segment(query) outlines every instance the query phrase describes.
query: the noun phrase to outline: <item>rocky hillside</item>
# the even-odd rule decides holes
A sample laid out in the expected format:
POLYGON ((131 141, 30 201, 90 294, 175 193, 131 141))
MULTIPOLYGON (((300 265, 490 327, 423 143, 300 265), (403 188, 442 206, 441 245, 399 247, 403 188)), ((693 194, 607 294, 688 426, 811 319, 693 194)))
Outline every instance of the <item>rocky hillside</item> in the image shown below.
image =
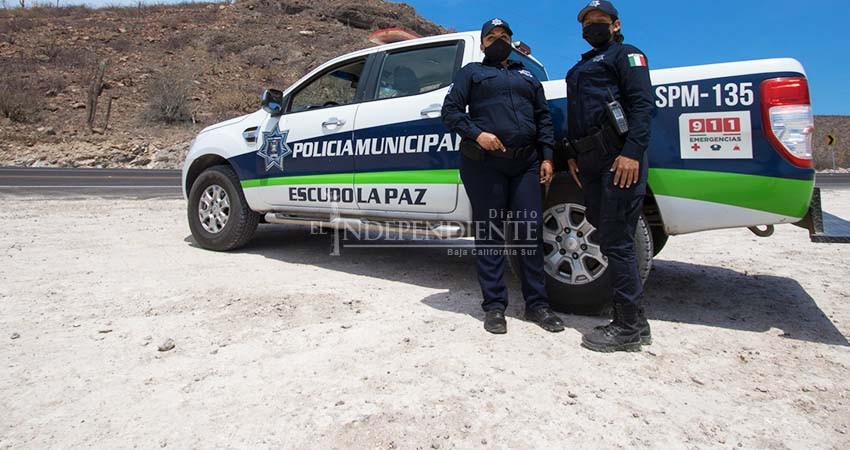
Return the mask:
MULTIPOLYGON (((93 9, 78 7, 0 10, 0 135, 0 165, 178 168, 193 135, 206 125, 257 109, 260 94, 265 87, 284 88, 314 67, 335 56, 371 45, 366 38, 371 30, 399 26, 427 36, 449 31, 423 19, 409 5, 373 0, 246 0, 233 4, 193 4, 93 9), (96 109, 89 105, 89 90, 101 64, 104 68, 96 109), (87 124, 91 110, 95 112, 91 128, 87 124)), ((816 118, 816 164, 819 169, 832 168, 832 151, 825 146, 826 134, 837 136, 836 162, 839 167, 850 167, 850 116, 821 116, 816 118)))
POLYGON ((179 167, 191 137, 205 125, 258 109, 260 93, 267 87, 284 88, 316 66, 333 57, 371 45, 366 38, 371 30, 399 26, 427 36, 447 31, 419 17, 411 6, 377 0, 247 0, 234 4, 191 4, 93 9, 78 7, 0 10, 0 152, 0 165, 138 167, 179 167), (89 104, 89 90, 101 64, 104 68, 96 109, 89 104), (95 111, 92 127, 88 126, 89 111, 95 111))

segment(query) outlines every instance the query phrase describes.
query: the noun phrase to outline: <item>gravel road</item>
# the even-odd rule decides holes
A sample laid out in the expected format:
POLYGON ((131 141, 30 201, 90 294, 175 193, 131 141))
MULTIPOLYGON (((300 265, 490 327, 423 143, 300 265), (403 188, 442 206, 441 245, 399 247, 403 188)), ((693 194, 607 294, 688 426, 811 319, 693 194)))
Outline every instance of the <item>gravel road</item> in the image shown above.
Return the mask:
MULTIPOLYGON (((508 335, 494 337, 482 331, 478 289, 470 257, 451 257, 439 248, 391 249, 343 249, 341 256, 330 256, 331 239, 297 227, 263 225, 250 247, 231 253, 215 253, 196 248, 188 232, 183 201, 2 196, 0 251, 0 448, 154 448, 419 449, 705 448, 850 449, 850 246, 810 244, 805 231, 791 226, 778 227, 775 237, 761 240, 745 230, 728 230, 672 238, 657 260, 646 291, 656 343, 639 354, 595 354, 579 348, 580 335, 603 320, 565 315, 568 331, 554 336, 520 320, 519 289, 512 280, 508 335)), ((850 190, 823 193, 831 212, 850 218, 850 190)))

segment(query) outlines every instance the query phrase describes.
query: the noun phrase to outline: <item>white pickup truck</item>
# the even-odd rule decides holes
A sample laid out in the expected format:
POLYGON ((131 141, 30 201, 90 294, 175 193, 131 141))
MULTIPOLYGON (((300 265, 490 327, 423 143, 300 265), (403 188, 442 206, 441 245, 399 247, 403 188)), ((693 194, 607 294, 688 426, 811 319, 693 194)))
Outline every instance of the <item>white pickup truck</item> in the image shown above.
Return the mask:
MULTIPOLYGON (((188 220, 195 241, 204 248, 222 251, 244 246, 251 238, 259 222, 316 224, 334 227, 391 227, 414 222, 418 233, 447 239, 470 236, 471 207, 458 173, 460 137, 449 132, 440 121, 441 106, 456 71, 466 64, 483 59, 477 31, 414 39, 370 48, 336 58, 315 69, 284 91, 267 90, 259 111, 205 128, 193 142, 183 169, 183 190, 188 203, 188 220)), ((759 235, 770 235, 774 224, 799 224, 824 239, 812 168, 813 119, 805 70, 794 59, 773 59, 652 71, 657 106, 652 125, 649 190, 636 239, 643 276, 648 276, 652 258, 671 236, 723 228, 748 227, 759 235)), ((551 301, 558 310, 585 313, 602 312, 611 299, 607 261, 596 243, 592 225, 585 220, 581 191, 564 172, 564 161, 556 160, 557 175, 545 198, 543 242, 551 301)), ((552 80, 525 45, 516 44, 512 58, 519 60, 545 85, 559 140, 563 137, 566 109, 566 85, 562 79, 552 80)))

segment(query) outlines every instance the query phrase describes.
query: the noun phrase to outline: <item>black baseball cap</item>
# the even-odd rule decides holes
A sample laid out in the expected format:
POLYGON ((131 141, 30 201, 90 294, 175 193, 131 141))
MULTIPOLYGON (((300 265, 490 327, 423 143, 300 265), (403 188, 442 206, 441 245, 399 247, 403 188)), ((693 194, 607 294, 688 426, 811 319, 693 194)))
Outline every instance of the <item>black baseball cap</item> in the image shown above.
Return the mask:
POLYGON ((509 34, 507 35, 513 36, 513 33, 508 23, 508 22, 498 18, 494 18, 484 23, 482 27, 481 34, 482 39, 496 27, 501 27, 509 34))
POLYGON ((617 10, 611 2, 602 0, 593 0, 585 7, 579 12, 578 17, 578 22, 583 23, 586 15, 590 12, 596 10, 601 11, 613 18, 618 18, 619 14, 617 10))

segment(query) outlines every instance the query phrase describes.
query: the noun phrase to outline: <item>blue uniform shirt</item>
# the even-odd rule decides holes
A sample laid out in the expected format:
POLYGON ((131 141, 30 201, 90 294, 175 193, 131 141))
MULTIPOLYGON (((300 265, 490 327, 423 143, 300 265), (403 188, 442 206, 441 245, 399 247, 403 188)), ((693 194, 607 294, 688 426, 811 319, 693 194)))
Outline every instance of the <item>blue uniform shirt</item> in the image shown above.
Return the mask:
POLYGON ((607 120, 607 104, 612 101, 612 96, 622 104, 629 124, 629 129, 621 155, 640 161, 649 145, 651 117, 654 109, 653 93, 646 56, 636 47, 612 41, 603 48, 592 50, 582 55, 582 59, 568 73, 566 78, 568 103, 567 134, 570 139, 575 140, 583 138, 592 133, 591 129, 599 129, 607 120))
POLYGON ((495 134, 507 148, 520 148, 533 145, 543 152, 543 160, 551 160, 554 152, 554 130, 542 83, 519 62, 510 61, 507 69, 500 64, 485 63, 471 63, 463 67, 456 75, 442 108, 442 119, 447 128, 467 139, 475 140, 483 131, 495 134))

